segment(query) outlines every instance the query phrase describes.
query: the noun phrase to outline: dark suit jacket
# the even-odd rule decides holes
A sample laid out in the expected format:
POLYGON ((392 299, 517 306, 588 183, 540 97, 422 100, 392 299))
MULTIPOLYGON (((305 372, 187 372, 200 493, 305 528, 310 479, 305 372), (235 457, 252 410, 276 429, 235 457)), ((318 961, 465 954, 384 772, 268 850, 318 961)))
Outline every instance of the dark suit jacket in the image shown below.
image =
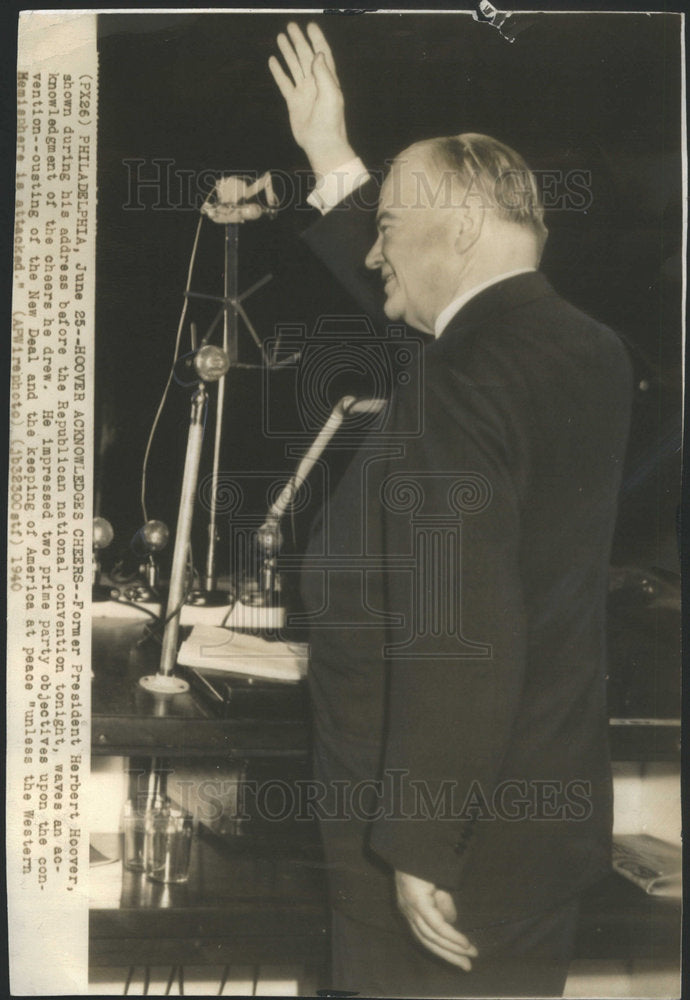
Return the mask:
MULTIPOLYGON (((390 880, 387 865, 431 881, 455 893, 462 929, 515 919, 553 907, 609 869, 612 803, 605 696, 605 609, 609 555, 630 412, 632 370, 618 336, 561 299, 539 272, 508 279, 474 296, 424 353, 419 376, 423 401, 421 433, 405 438, 401 454, 384 456, 397 428, 413 427, 417 386, 396 392, 379 448, 373 433, 341 481, 327 511, 330 553, 388 557, 388 564, 367 574, 363 588, 349 569, 328 572, 328 599, 333 609, 368 607, 367 627, 313 629, 311 683, 321 775, 368 778, 387 773, 373 820, 323 824, 327 855, 334 868, 334 902, 365 921, 384 922, 390 880)), ((375 316, 380 306, 358 271, 367 241, 367 219, 345 207, 324 217, 305 236, 312 247, 375 316)), ((323 575, 305 573, 304 597, 308 608, 324 604, 323 575)), ((311 555, 324 552, 324 535, 317 527, 310 544, 311 555)))

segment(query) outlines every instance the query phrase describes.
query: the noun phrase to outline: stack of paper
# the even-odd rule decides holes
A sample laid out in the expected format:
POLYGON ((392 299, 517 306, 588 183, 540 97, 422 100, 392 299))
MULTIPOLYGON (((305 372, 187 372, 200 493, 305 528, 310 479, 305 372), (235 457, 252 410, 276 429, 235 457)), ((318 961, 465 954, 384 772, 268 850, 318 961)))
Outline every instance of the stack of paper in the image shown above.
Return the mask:
POLYGON ((308 661, 308 645, 301 643, 288 643, 280 641, 270 641, 258 636, 234 631, 230 629, 197 624, 181 646, 178 657, 179 664, 200 669, 208 669, 228 673, 253 676, 266 679, 295 682, 306 676, 308 661))

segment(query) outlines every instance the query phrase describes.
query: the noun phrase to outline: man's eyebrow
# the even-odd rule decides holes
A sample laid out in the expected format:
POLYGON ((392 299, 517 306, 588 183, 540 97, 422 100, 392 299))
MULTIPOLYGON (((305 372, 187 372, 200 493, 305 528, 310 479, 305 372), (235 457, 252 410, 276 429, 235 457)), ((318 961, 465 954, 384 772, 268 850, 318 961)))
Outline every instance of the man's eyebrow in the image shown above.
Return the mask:
POLYGON ((377 215, 376 220, 378 226, 382 221, 386 221, 390 220, 394 218, 394 213, 388 210, 384 210, 384 211, 377 215))

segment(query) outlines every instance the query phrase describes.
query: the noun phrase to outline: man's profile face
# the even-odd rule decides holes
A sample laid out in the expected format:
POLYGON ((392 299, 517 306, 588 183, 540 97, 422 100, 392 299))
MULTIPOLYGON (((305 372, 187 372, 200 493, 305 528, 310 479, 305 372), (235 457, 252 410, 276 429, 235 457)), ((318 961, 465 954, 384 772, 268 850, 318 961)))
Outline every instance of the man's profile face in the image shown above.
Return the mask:
POLYGON ((456 294, 459 257, 457 251, 457 215, 450 203, 450 185, 419 150, 402 154, 394 163, 381 191, 377 216, 378 238, 366 258, 366 267, 380 270, 386 298, 383 309, 390 320, 402 320, 421 331, 433 333, 435 318, 456 294))

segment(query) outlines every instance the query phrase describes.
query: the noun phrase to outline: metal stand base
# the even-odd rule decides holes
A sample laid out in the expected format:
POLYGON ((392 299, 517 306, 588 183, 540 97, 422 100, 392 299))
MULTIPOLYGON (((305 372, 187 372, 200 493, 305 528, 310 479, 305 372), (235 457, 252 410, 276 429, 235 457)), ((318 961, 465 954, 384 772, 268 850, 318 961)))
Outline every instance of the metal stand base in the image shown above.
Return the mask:
POLYGON ((153 694, 166 695, 173 695, 185 693, 189 690, 189 684, 184 680, 175 676, 158 673, 153 675, 146 675, 140 678, 139 683, 143 688, 153 694))

